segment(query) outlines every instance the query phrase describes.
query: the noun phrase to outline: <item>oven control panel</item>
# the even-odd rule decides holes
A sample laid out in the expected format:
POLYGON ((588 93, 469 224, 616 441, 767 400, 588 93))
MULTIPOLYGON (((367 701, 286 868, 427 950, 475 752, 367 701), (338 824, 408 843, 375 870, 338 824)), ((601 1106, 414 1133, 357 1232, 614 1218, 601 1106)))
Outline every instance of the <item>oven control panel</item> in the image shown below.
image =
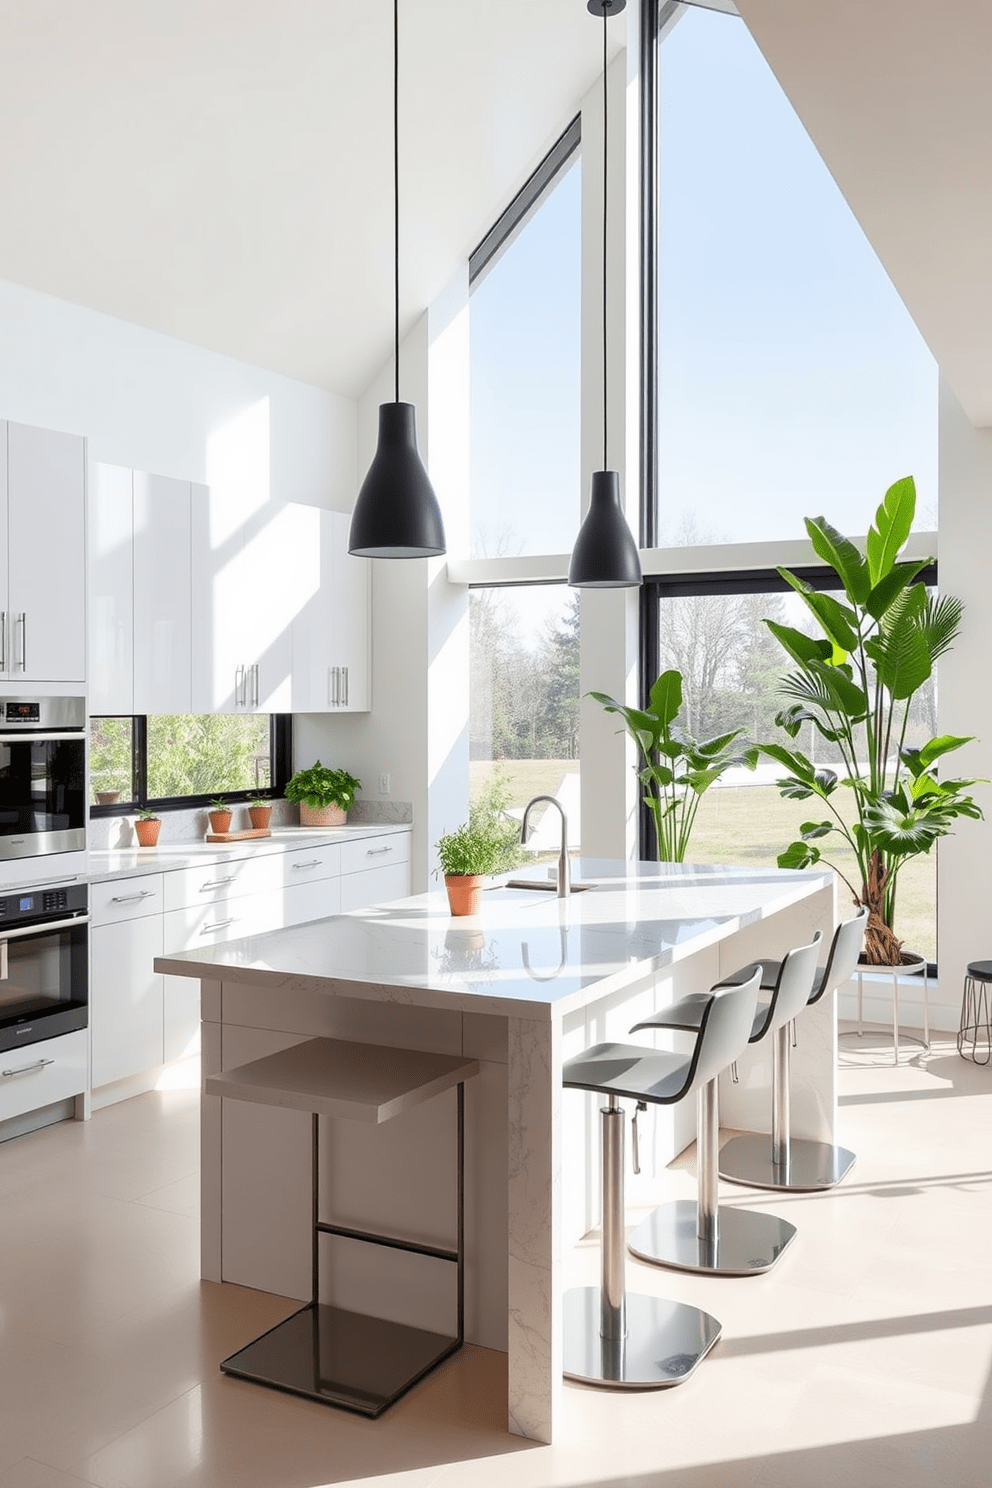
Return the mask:
POLYGON ((12 924, 27 924, 84 913, 88 906, 88 893, 86 884, 73 884, 65 887, 41 888, 6 894, 0 897, 0 934, 4 926, 12 924))

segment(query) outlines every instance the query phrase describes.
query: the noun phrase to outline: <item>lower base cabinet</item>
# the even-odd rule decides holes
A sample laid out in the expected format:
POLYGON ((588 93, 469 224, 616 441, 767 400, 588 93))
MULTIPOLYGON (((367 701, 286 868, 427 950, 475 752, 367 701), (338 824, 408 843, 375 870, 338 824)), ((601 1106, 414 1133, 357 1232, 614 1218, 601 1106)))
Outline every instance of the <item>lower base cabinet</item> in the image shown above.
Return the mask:
POLYGON ((92 994, 90 1015, 92 1035, 92 1083, 94 1088, 151 1069, 163 1063, 163 977, 153 971, 153 961, 163 950, 162 916, 158 914, 119 923, 94 926, 91 931, 92 994))

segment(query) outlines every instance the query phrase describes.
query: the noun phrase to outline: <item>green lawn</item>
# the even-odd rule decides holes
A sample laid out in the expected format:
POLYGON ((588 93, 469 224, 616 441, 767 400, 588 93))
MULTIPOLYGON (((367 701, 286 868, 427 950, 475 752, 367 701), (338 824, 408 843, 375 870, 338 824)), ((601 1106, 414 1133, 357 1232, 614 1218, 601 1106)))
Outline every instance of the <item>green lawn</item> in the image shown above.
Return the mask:
MULTIPOLYGON (((694 861, 774 865, 777 855, 797 836, 800 823, 817 816, 813 803, 784 800, 774 786, 752 785, 711 789, 701 802, 689 854, 694 861)), ((897 931, 908 948, 936 961, 936 856, 932 854, 910 863, 900 874, 897 931)), ((506 760, 500 763, 511 790, 511 805, 522 807, 533 795, 555 793, 565 772, 578 772, 578 760, 506 760)), ((493 766, 487 761, 471 763, 471 790, 474 798, 493 766)), ((827 853, 840 872, 852 869, 849 855, 827 853)), ((838 907, 845 912, 850 900, 843 882, 838 887, 838 907)))

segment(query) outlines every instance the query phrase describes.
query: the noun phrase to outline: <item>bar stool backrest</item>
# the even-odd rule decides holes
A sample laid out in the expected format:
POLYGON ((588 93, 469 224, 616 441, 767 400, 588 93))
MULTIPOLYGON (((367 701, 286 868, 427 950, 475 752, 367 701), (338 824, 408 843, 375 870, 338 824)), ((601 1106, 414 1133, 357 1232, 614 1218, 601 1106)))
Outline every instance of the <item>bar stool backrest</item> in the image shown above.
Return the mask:
POLYGON ((755 1014, 761 973, 757 965, 749 980, 736 986, 714 990, 702 1022, 690 1069, 690 1075, 682 1094, 682 1099, 714 1079, 738 1058, 748 1043, 755 1014))
POLYGON ((782 961, 776 985, 773 991, 767 1018, 763 1021, 759 1037, 763 1037, 793 1020, 808 1004, 816 975, 818 950, 822 939, 822 932, 817 931, 811 943, 791 950, 782 961))
POLYGON ((840 924, 835 932, 821 982, 810 1002, 817 1002, 826 994, 847 982, 856 970, 863 943, 869 912, 865 906, 856 916, 840 924))

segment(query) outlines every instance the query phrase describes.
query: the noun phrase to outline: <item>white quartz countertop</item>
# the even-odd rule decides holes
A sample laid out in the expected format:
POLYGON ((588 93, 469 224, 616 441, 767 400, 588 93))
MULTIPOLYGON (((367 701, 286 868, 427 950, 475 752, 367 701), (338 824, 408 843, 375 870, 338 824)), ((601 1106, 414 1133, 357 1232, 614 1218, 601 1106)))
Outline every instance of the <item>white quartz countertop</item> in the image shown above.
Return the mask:
POLYGON ((90 851, 88 880, 92 883, 201 866, 205 863, 231 861, 264 854, 281 854, 294 849, 340 843, 411 831, 410 825, 366 823, 334 828, 285 827, 273 829, 271 837, 245 839, 231 843, 187 842, 160 845, 156 848, 100 851, 90 851))
POLYGON ((832 874, 712 865, 636 864, 583 858, 575 863, 574 878, 596 886, 560 901, 555 894, 500 886, 485 891, 477 917, 451 918, 444 889, 292 927, 156 959, 156 969, 170 973, 283 990, 315 990, 360 998, 546 1020, 641 979, 815 893, 832 881, 832 874))

